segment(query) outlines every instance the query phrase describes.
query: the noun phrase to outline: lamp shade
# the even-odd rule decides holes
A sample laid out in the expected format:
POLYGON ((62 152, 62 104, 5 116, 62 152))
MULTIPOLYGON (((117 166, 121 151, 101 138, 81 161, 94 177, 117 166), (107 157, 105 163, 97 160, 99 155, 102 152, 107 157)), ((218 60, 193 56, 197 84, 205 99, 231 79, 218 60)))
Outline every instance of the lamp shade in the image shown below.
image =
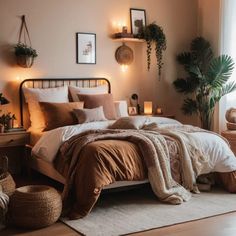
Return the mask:
POLYGON ((5 105, 9 103, 10 103, 5 97, 4 98, 1 92, 0 94, 0 105, 5 105))
POLYGON ((152 113, 152 102, 150 101, 145 101, 144 104, 144 114, 151 115, 152 113))

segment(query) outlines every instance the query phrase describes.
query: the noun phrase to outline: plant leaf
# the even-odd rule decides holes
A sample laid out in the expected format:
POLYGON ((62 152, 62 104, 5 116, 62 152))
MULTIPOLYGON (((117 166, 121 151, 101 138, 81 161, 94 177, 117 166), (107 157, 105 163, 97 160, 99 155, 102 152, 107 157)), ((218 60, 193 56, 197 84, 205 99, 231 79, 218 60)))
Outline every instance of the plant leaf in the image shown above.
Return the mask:
POLYGON ((194 100, 190 98, 186 98, 184 101, 184 102, 181 109, 182 110, 184 114, 189 115, 193 115, 191 114, 197 113, 198 108, 197 107, 197 102, 194 100))
POLYGON ((212 61, 210 64, 207 74, 207 78, 209 82, 210 85, 214 88, 221 87, 227 82, 230 77, 232 73, 234 68, 234 64, 233 60, 230 56, 226 55, 222 55, 218 57, 212 60, 212 61))

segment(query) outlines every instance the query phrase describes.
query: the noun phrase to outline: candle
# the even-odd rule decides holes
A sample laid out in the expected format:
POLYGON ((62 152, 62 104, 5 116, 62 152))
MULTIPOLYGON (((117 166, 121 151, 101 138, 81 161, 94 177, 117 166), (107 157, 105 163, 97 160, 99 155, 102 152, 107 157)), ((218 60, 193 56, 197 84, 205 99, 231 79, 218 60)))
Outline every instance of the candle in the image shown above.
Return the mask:
POLYGON ((144 114, 151 115, 152 113, 152 102, 150 101, 145 101, 144 104, 144 114))
POLYGON ((156 110, 157 114, 162 114, 162 109, 161 108, 157 108, 157 112, 156 110))

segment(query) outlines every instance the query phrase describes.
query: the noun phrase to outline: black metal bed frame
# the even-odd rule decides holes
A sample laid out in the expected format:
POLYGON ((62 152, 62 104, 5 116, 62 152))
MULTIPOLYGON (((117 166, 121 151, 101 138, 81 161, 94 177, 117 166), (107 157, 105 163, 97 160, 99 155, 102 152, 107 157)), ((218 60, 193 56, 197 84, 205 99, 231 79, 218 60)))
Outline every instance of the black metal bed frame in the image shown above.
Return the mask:
POLYGON ((37 84, 37 88, 45 89, 48 88, 64 87, 66 85, 72 85, 84 87, 96 87, 105 83, 107 84, 108 89, 108 93, 111 93, 111 86, 109 80, 105 78, 34 78, 32 79, 27 79, 21 82, 19 89, 20 109, 20 116, 21 124, 23 127, 24 121, 24 108, 23 103, 24 105, 23 87, 27 84, 31 84, 30 88, 35 88, 35 84, 37 84))

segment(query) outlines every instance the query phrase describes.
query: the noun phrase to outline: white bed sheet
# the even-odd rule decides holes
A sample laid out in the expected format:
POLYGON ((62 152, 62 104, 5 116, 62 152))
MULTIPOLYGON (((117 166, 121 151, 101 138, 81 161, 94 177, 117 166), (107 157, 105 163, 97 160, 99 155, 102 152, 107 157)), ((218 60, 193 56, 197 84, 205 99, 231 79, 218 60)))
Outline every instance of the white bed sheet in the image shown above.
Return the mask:
MULTIPOLYGON (((212 172, 228 172, 236 170, 236 159, 233 153, 230 149, 227 143, 221 138, 219 136, 212 133, 200 132, 196 132, 191 134, 192 138, 199 142, 204 153, 208 156, 209 160, 209 164, 205 166, 205 168, 201 170, 201 174, 212 172)), ((60 147, 63 142, 69 139, 73 136, 88 130, 105 129, 109 127, 114 121, 101 121, 99 122, 95 122, 63 127, 59 128, 49 131, 45 132, 39 140, 34 147, 32 151, 35 155, 40 157, 48 162, 53 162, 60 147)), ((167 118, 157 117, 150 117, 148 123, 154 122, 158 124, 159 127, 163 127, 172 125, 174 126, 182 124, 175 120, 167 118)))

